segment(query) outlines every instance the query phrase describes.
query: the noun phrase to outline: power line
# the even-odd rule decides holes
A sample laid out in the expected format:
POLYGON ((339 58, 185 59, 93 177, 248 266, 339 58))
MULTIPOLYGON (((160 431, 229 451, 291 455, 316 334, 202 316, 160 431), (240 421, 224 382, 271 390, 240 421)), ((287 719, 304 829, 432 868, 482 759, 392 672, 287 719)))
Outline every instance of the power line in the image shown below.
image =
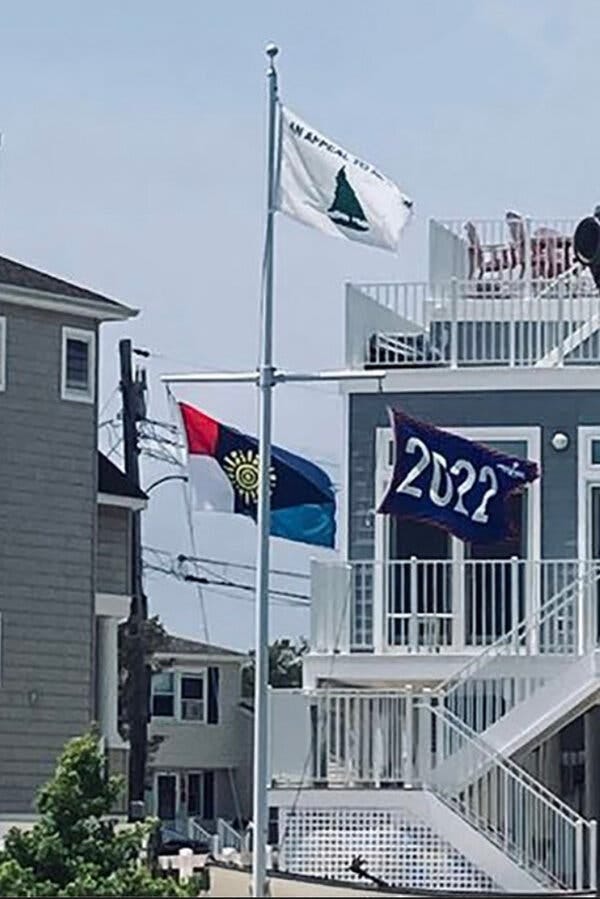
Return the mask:
MULTIPOLYGON (((154 574, 161 574, 165 576, 173 577, 185 583, 192 583, 204 586, 211 590, 218 590, 219 594, 233 599, 244 600, 254 604, 254 597, 241 595, 230 592, 232 589, 246 592, 255 593, 255 588, 251 585, 237 584, 233 582, 225 582, 203 577, 198 579, 192 576, 178 577, 174 572, 165 570, 156 566, 144 564, 144 569, 154 574)), ((295 599, 282 594, 278 591, 271 589, 269 592, 273 602, 280 605, 297 608, 306 608, 310 606, 310 600, 308 596, 295 599)))
MULTIPOLYGON (((234 562, 209 558, 201 557, 186 556, 185 561, 197 562, 203 564, 218 565, 252 571, 256 571, 256 565, 249 563, 234 562)), ((295 578, 305 580, 310 580, 310 575, 304 573, 270 568, 270 574, 291 578, 295 578)))
MULTIPOLYGON (((180 581, 214 587, 221 587, 238 590, 244 592, 253 592, 255 588, 253 584, 244 583, 222 576, 217 572, 212 571, 197 561, 181 554, 176 556, 166 551, 153 548, 144 547, 144 570, 152 571, 176 578, 180 581)), ((306 607, 310 605, 310 595, 285 589, 273 588, 269 591, 274 601, 283 604, 306 607)), ((279 577, 287 574, 280 572, 279 577)))
MULTIPOLYGON (((184 575, 182 579, 185 582, 196 583, 215 586, 233 588, 238 590, 255 592, 255 586, 250 584, 244 584, 238 583, 228 580, 218 580, 192 575, 184 575)), ((281 597, 289 600, 290 604, 305 605, 310 605, 310 597, 304 594, 300 594, 270 588, 269 593, 275 597, 281 597)))

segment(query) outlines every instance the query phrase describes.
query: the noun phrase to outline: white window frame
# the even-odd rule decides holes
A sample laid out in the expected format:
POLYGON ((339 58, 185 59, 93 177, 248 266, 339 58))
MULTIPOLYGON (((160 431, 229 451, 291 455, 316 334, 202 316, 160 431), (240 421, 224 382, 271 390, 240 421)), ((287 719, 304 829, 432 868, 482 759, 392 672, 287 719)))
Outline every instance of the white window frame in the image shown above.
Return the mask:
POLYGON ((6 354, 6 344, 7 322, 6 317, 2 316, 0 318, 0 392, 4 392, 6 388, 7 361, 6 354))
POLYGON ((203 818, 204 814, 205 800, 205 781, 204 776, 205 772, 201 769, 186 769, 182 773, 185 780, 185 806, 188 817, 193 816, 203 818), (193 775, 198 775, 200 787, 199 794, 199 811, 190 813, 189 808, 189 778, 193 775))
POLYGON ((159 795, 158 782, 160 776, 175 777, 175 787, 176 791, 175 802, 176 820, 180 817, 185 807, 186 815, 190 818, 189 805, 189 775, 200 775, 200 813, 192 813, 192 817, 203 817, 205 802, 205 778, 206 770, 195 768, 187 769, 159 768, 154 773, 152 787, 152 806, 154 815, 158 816, 159 795), (182 787, 185 795, 185 804, 181 801, 182 787))
POLYGON ((170 721, 174 721, 178 720, 178 694, 177 673, 171 669, 167 669, 156 672, 152 675, 151 688, 151 716, 153 720, 170 721), (173 715, 162 715, 154 714, 154 699, 155 695, 160 695, 164 696, 173 695, 173 715), (154 678, 160 675, 173 675, 173 690, 172 694, 155 690, 155 683, 154 678))
POLYGON ((178 721, 185 724, 206 724, 207 720, 208 690, 208 682, 207 669, 203 668, 195 671, 179 671, 176 679, 177 683, 177 701, 178 721), (202 692, 203 714, 201 718, 183 718, 183 704, 185 700, 182 695, 183 679, 188 677, 202 680, 203 687, 202 692))
POLYGON ((64 400, 87 403, 93 403, 95 398, 96 352, 96 335, 94 331, 64 326, 62 330, 61 373, 61 398, 64 400), (69 340, 75 340, 86 343, 88 347, 88 385, 86 391, 67 387, 67 345, 69 340))
POLYGON ((166 668, 155 673, 155 675, 173 674, 173 715, 155 715, 153 711, 153 704, 155 693, 153 681, 151 691, 151 705, 152 719, 158 721, 189 725, 207 724, 208 714, 208 669, 205 667, 194 670, 176 670, 172 668, 166 668), (182 693, 183 679, 188 677, 200 679, 203 683, 203 718, 183 718, 183 706, 184 700, 182 693))
POLYGON ((588 559, 590 552, 591 523, 589 502, 590 494, 590 487, 600 485, 600 464, 592 462, 592 441, 600 439, 600 425, 596 426, 578 426, 577 430, 578 452, 578 492, 577 535, 578 557, 581 563, 588 559))

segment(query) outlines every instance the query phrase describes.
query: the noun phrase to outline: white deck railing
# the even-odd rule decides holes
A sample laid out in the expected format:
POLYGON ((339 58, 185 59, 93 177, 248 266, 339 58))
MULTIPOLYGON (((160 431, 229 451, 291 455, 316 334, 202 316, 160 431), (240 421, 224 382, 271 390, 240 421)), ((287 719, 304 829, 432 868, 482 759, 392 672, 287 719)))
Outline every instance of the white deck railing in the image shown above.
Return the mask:
POLYGON ((354 787, 361 786, 412 786, 421 784, 425 768, 429 767, 428 750, 428 737, 420 722, 427 722, 421 705, 427 701, 427 694, 416 693, 410 689, 387 691, 359 691, 322 689, 312 693, 314 751, 312 771, 312 780, 315 785, 354 787))
POLYGON ((366 364, 389 367, 532 367, 600 364, 600 297, 588 271, 569 272, 557 279, 509 282, 456 280, 432 284, 424 282, 406 283, 354 284, 353 288, 398 315, 398 326, 365 330, 364 360, 366 364))
MULTIPOLYGON (((561 597, 568 585, 579 584, 570 603, 544 625, 542 635, 545 647, 564 654, 576 642, 576 599, 582 600, 580 578, 594 563, 571 560, 528 560, 515 558, 503 560, 422 560, 414 557, 408 560, 351 562, 351 587, 350 646, 357 651, 376 648, 400 652, 476 652, 481 647, 494 644, 524 619, 528 619, 555 597, 561 597)), ((316 592, 312 597, 313 604, 327 602, 328 598, 316 592)), ((528 638, 534 646, 534 634, 528 631, 528 638)), ((516 640, 515 653, 523 651, 516 640)))

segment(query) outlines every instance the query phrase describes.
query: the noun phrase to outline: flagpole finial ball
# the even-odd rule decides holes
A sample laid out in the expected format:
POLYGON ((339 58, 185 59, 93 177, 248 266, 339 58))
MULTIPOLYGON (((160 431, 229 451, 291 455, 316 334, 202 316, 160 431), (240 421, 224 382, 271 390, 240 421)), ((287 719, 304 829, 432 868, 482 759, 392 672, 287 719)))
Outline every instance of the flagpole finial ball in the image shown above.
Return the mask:
POLYGON ((272 60, 278 55, 279 49, 274 43, 271 42, 266 45, 265 51, 267 56, 272 60))

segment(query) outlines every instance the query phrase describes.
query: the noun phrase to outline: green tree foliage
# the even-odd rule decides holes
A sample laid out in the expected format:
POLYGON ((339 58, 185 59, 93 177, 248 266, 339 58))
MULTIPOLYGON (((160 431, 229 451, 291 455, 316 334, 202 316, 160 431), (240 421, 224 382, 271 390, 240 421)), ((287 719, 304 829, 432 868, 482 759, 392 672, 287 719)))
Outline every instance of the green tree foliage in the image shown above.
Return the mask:
MULTIPOLYGON (((272 688, 290 688, 302 686, 302 658, 308 649, 308 645, 304 637, 295 642, 287 638, 281 638, 274 641, 269 648, 269 682, 272 688)), ((254 652, 250 651, 251 660, 244 668, 242 674, 242 695, 248 699, 252 699, 254 690, 254 652)))
POLYGON ((162 877, 145 863, 143 846, 157 822, 117 828, 116 822, 108 817, 122 786, 121 778, 106 775, 104 758, 94 732, 70 741, 58 762, 54 776, 39 792, 37 803, 40 818, 28 832, 14 828, 7 835, 4 848, 0 853, 0 896, 23 897, 127 896, 138 897, 174 897, 198 895, 198 882, 179 884, 171 878, 162 877))

